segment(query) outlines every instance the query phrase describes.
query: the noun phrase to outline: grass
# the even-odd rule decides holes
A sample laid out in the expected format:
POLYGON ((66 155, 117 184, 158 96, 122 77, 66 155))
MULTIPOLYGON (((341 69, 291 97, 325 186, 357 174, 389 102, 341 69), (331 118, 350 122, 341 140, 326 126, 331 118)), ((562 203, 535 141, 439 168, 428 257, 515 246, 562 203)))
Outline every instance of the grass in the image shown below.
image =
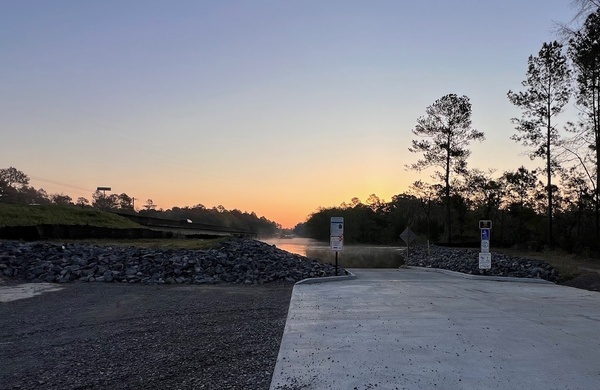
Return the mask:
MULTIPOLYGON (((81 208, 52 205, 41 205, 37 206, 6 204, 0 204, 0 227, 11 226, 33 226, 42 224, 63 225, 84 225, 120 229, 131 229, 142 228, 144 227, 126 218, 111 213, 89 208, 81 208)), ((124 247, 132 246, 145 248, 178 249, 200 250, 218 247, 222 241, 229 237, 210 239, 186 239, 182 238, 166 239, 140 239, 122 240, 100 239, 70 240, 57 240, 57 242, 68 243, 84 243, 103 246, 124 247)))
MULTIPOLYGON (((338 259, 339 266, 345 268, 398 268, 403 262, 400 252, 397 247, 373 247, 353 246, 349 245, 344 247, 343 251, 339 252, 338 259)), ((327 247, 322 248, 307 248, 307 257, 311 257, 333 264, 335 263, 335 253, 327 247)))
POLYGON ((541 252, 534 252, 501 248, 493 248, 492 251, 531 259, 543 261, 553 266, 558 272, 560 277, 560 281, 564 281, 569 280, 579 275, 583 272, 600 272, 600 262, 595 260, 560 251, 545 250, 541 252))
POLYGON ((101 246, 124 247, 134 247, 158 249, 176 249, 203 250, 217 248, 224 241, 231 237, 221 237, 223 238, 207 239, 146 239, 124 240, 96 239, 74 240, 60 240, 60 242, 67 243, 82 243, 101 246))
POLYGON ((74 207, 70 207, 54 205, 43 205, 35 206, 12 204, 0 204, 0 227, 11 226, 31 226, 43 224, 84 225, 113 228, 142 228, 139 224, 133 222, 126 218, 111 213, 89 208, 82 209, 74 207))

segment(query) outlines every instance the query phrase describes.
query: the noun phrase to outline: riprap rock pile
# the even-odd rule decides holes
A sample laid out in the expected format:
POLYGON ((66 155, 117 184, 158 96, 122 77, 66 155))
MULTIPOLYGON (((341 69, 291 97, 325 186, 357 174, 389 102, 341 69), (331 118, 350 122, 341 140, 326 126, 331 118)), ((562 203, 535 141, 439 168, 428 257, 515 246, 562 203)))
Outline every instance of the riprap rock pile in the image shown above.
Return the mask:
MULTIPOLYGON (((110 247, 77 243, 63 244, 43 242, 23 243, 10 241, 0 242, 0 275, 17 278, 33 282, 120 282, 158 284, 190 283, 201 284, 229 283, 260 284, 279 281, 286 282, 294 282, 307 278, 334 276, 336 271, 333 265, 286 252, 268 244, 248 239, 232 239, 222 243, 220 249, 196 250, 174 249, 153 249, 134 247, 110 247)), ((345 274, 345 270, 339 270, 339 275, 345 274)))
POLYGON ((541 261, 529 259, 498 253, 492 253, 492 269, 483 271, 479 270, 478 250, 473 249, 451 248, 436 246, 431 247, 429 256, 425 246, 410 247, 409 257, 406 261, 406 265, 433 268, 439 268, 469 274, 477 275, 482 274, 496 276, 501 276, 527 278, 540 278, 555 282, 558 277, 557 271, 550 265, 541 261))

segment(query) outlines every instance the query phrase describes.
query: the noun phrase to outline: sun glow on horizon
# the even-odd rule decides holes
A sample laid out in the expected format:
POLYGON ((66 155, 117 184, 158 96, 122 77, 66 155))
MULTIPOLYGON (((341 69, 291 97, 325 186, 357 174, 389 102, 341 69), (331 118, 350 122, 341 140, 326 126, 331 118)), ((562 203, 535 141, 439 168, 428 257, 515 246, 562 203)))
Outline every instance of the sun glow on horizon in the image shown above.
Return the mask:
POLYGON ((336 207, 356 197, 365 202, 372 193, 389 203, 393 195, 404 193, 415 180, 431 181, 431 170, 416 172, 404 169, 420 157, 408 151, 415 122, 436 99, 449 93, 470 96, 474 127, 486 133, 487 141, 472 146, 469 168, 507 170, 530 164, 522 147, 509 140, 515 129, 509 119, 520 114, 506 99, 508 89, 518 90, 525 75, 528 56, 537 52, 543 40, 555 39, 550 30, 554 20, 566 21, 572 10, 565 0, 540 0, 500 2, 437 1, 435 7, 423 2, 385 2, 376 6, 362 1, 334 2, 201 2, 184 0, 176 6, 154 1, 141 8, 112 1, 77 4, 60 0, 51 3, 8 2, 0 16, 7 41, 2 68, 0 168, 15 167, 30 176, 32 185, 50 193, 90 199, 97 186, 105 185, 135 198, 136 208, 150 199, 161 209, 199 205, 253 212, 290 229, 321 207, 336 207))

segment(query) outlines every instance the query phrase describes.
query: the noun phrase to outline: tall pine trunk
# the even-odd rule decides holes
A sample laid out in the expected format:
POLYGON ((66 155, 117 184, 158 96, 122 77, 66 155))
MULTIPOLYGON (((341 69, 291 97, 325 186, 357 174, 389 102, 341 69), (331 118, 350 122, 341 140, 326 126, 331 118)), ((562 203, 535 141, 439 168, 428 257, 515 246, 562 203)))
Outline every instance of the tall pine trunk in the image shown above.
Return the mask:
MULTIPOLYGON (((551 99, 549 99, 547 105, 548 103, 547 112, 548 113, 547 120, 547 143, 546 147, 547 177, 548 208, 547 212, 548 220, 548 231, 547 233, 548 245, 551 250, 554 246, 553 239, 553 196, 552 183, 551 160, 551 139, 552 135, 551 132, 552 128, 551 123, 551 99)), ((550 84, 548 87, 551 88, 550 84)))
POLYGON ((593 82, 595 88, 592 99, 594 143, 595 149, 596 165, 596 169, 595 198, 594 204, 595 210, 595 230, 596 240, 600 239, 600 186, 599 188, 600 180, 600 143, 599 145, 600 137, 600 108, 599 104, 600 100, 600 87, 598 79, 598 75, 595 75, 593 82))
MULTIPOLYGON (((451 213, 450 194, 450 154, 449 149, 446 158, 446 162, 445 185, 445 199, 446 207, 447 243, 451 244, 452 240, 452 231, 451 227, 452 223, 451 213)), ((450 145, 450 137, 448 137, 448 145, 450 145)))

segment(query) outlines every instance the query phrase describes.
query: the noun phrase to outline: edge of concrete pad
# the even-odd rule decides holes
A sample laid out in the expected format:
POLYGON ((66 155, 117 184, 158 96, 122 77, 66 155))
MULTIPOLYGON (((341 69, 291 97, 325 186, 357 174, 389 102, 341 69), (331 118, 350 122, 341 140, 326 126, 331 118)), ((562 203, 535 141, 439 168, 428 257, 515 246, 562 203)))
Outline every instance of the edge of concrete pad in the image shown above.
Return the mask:
POLYGON ((21 284, 0 285, 0 302, 9 302, 21 299, 31 298, 46 292, 53 292, 61 290, 65 288, 53 283, 19 283, 21 284))
MULTIPOLYGON (((310 278, 304 279, 299 281, 294 284, 290 298, 290 301, 286 318, 285 326, 286 328, 292 315, 291 308, 293 303, 297 298, 295 295, 296 289, 298 285, 312 284, 341 281, 357 279, 356 275, 351 272, 346 270, 347 275, 326 277, 310 278)), ((281 345, 285 336, 285 327, 280 340, 280 345, 275 366, 274 367, 271 376, 270 386, 269 389, 274 389, 275 383, 274 384, 275 377, 275 373, 280 363, 281 351, 281 345)))
POLYGON ((309 278, 301 280, 295 283, 295 285, 304 284, 312 284, 330 282, 350 280, 356 279, 356 275, 346 270, 347 274, 348 275, 339 276, 323 277, 313 278, 309 278))
POLYGON ((497 276, 477 275, 467 274, 459 272, 438 268, 432 268, 412 266, 406 266, 406 268, 434 272, 442 273, 453 276, 468 279, 482 280, 486 280, 504 282, 519 282, 526 283, 549 284, 556 284, 545 279, 537 278, 527 278, 509 277, 497 276))

